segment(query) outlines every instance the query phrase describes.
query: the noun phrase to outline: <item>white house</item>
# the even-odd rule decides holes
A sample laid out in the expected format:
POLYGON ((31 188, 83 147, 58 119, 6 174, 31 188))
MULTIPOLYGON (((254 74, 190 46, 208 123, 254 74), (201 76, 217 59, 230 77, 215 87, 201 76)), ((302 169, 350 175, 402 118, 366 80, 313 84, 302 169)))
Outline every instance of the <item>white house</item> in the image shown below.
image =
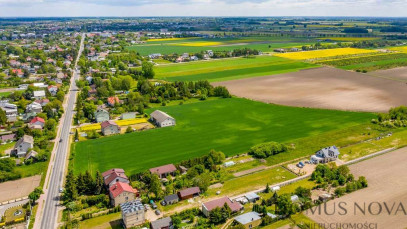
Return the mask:
POLYGON ((37 103, 38 102, 34 102, 32 103, 28 105, 27 105, 26 109, 26 113, 32 113, 30 112, 40 113, 42 112, 42 108, 41 104, 37 103))
POLYGON ((34 145, 34 141, 33 137, 28 135, 25 135, 17 141, 14 147, 12 152, 20 158, 21 157, 25 157, 29 149, 32 149, 34 145))
POLYGON ((310 158, 311 163, 316 164, 321 163, 325 163, 336 160, 338 157, 340 153, 337 147, 335 146, 331 146, 322 149, 316 152, 315 155, 311 156, 311 160, 310 158))
POLYGON ((164 112, 160 111, 161 110, 156 110, 150 114, 150 120, 155 123, 158 127, 165 127, 177 125, 175 119, 164 112))
POLYGON ((46 97, 45 91, 44 90, 40 90, 38 91, 34 91, 33 94, 33 98, 36 99, 41 99, 46 97))

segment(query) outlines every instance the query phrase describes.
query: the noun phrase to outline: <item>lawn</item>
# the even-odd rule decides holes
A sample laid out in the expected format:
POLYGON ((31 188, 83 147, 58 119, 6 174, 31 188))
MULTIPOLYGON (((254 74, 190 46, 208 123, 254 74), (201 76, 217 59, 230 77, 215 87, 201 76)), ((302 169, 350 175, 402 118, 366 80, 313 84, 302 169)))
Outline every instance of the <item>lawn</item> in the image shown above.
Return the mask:
POLYGON ((79 229, 97 228, 102 229, 109 229, 122 228, 121 223, 121 213, 119 212, 115 213, 101 216, 90 219, 84 221, 80 221, 79 225, 79 229))
POLYGON ((207 194, 213 196, 217 191, 221 191, 222 196, 223 195, 231 196, 235 195, 240 194, 261 188, 266 186, 267 182, 270 185, 279 183, 288 180, 295 178, 296 176, 292 173, 286 170, 281 167, 278 167, 266 170, 248 175, 226 181, 223 183, 223 187, 219 188, 213 189, 208 190, 207 194))
POLYGON ((313 64, 295 61, 277 57, 269 56, 258 56, 254 58, 233 58, 193 62, 178 64, 171 64, 158 66, 155 68, 156 74, 156 78, 171 81, 190 81, 207 80, 211 82, 229 80, 252 77, 269 75, 290 72, 294 72, 303 69, 312 68, 318 66, 313 64))
POLYGON ((149 168, 200 156, 206 154, 212 149, 221 151, 228 155, 234 155, 245 152, 253 145, 269 141, 285 142, 300 138, 317 135, 332 130, 345 128, 369 122, 375 115, 370 113, 363 113, 279 106, 238 98, 221 99, 204 102, 165 107, 159 108, 174 117, 178 124, 174 127, 159 128, 146 131, 114 136, 74 143, 73 148, 74 158, 73 165, 75 172, 82 172, 89 169, 93 173, 97 170, 103 171, 116 167, 123 168, 129 173, 139 172, 149 168))
POLYGON ((49 161, 45 161, 47 162, 38 162, 28 165, 17 166, 15 169, 16 172, 20 172, 23 178, 24 177, 28 177, 41 174, 46 172, 48 165, 49 161))
POLYGON ((26 210, 21 206, 15 206, 17 207, 13 207, 6 210, 4 214, 7 222, 15 221, 19 222, 23 222, 25 218, 26 210), (20 211, 22 212, 16 215, 14 214, 18 211, 20 211))

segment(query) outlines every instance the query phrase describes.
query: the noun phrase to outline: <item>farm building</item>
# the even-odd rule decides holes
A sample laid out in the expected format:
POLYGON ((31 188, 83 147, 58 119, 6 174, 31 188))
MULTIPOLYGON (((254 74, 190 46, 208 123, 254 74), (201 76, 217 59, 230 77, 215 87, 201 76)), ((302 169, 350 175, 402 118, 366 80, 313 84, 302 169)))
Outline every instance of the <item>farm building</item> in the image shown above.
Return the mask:
POLYGON ((235 213, 239 211, 243 210, 243 206, 240 203, 236 202, 232 202, 232 200, 228 197, 227 196, 225 197, 207 202, 202 204, 202 210, 203 214, 207 217, 209 217, 210 212, 214 209, 218 207, 221 208, 226 204, 228 205, 231 210, 232 213, 235 213))
POLYGON ((174 126, 176 123, 175 119, 164 112, 160 111, 161 110, 156 110, 150 114, 150 120, 155 123, 158 127, 161 127, 174 126))
POLYGON ((170 205, 178 202, 179 200, 179 198, 177 194, 173 194, 171 195, 165 196, 164 199, 165 205, 170 205))
POLYGON ((254 203, 260 199, 260 195, 259 197, 256 193, 248 193, 250 194, 246 194, 245 196, 249 202, 253 202, 254 203))
POLYGON ((129 183, 130 183, 127 176, 126 176, 124 171, 123 169, 115 168, 116 169, 111 169, 102 173, 102 174, 104 181, 105 184, 108 188, 115 184, 116 182, 129 183))
POLYGON ((127 113, 123 113, 120 117, 121 120, 131 119, 135 119, 136 117, 137 112, 125 112, 127 113))
POLYGON ((96 121, 96 122, 100 123, 106 121, 108 121, 110 119, 109 112, 107 110, 103 109, 98 109, 94 114, 96 121))
POLYGON ((113 121, 108 120, 110 121, 105 121, 101 123, 101 132, 106 136, 115 134, 119 134, 120 132, 120 127, 113 121))
POLYGON ((111 204, 115 207, 119 206, 121 204, 132 201, 134 200, 137 193, 137 190, 132 188, 128 183, 123 183, 119 181, 120 182, 117 182, 109 188, 109 195, 111 199, 111 204))
POLYGON ((169 175, 175 176, 176 167, 172 164, 167 164, 169 165, 166 165, 154 168, 149 169, 149 171, 153 174, 157 174, 160 179, 166 178, 169 175))
POLYGON ((335 146, 331 146, 322 149, 316 152, 315 155, 311 156, 311 160, 310 158, 311 163, 316 164, 321 163, 325 163, 336 160, 338 157, 340 153, 337 147, 335 146))
POLYGON ((120 205, 122 217, 125 228, 130 228, 139 225, 143 224, 145 221, 145 210, 143 205, 140 201, 136 200, 132 201, 130 201, 120 205))
POLYGON ((12 151, 13 154, 20 158, 21 157, 25 157, 29 149, 33 148, 34 144, 34 139, 33 137, 28 135, 25 135, 17 141, 12 151))
POLYGON ((200 192, 201 192, 199 187, 190 187, 192 188, 188 188, 180 191, 178 193, 179 198, 182 200, 193 198, 199 196, 200 192))
POLYGON ((167 217, 165 218, 159 219, 155 221, 151 222, 151 229, 172 229, 173 227, 173 223, 171 217, 167 217))
POLYGON ((235 217, 234 220, 234 224, 238 224, 243 225, 245 228, 249 229, 258 227, 261 223, 262 222, 262 218, 260 217, 259 213, 255 212, 249 212, 235 217))

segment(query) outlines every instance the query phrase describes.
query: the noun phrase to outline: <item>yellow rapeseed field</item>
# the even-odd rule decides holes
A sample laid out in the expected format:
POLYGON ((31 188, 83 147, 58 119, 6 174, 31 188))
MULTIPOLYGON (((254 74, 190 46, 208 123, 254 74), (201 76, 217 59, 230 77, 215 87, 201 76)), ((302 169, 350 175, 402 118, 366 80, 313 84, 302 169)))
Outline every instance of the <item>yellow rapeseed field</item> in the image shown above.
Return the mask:
POLYGON ((147 40, 147 42, 162 41, 173 41, 180 40, 191 39, 189 38, 153 38, 155 39, 151 39, 147 40))
MULTIPOLYGON (((113 121, 120 126, 124 126, 133 125, 143 123, 145 123, 149 121, 145 118, 138 118, 134 119, 120 120, 113 121)), ((80 131, 84 132, 88 131, 99 130, 101 129, 100 124, 101 123, 94 123, 96 124, 91 124, 80 127, 80 131)))
POLYGON ((397 47, 392 47, 388 49, 394 51, 406 52, 407 54, 407 46, 401 46, 397 47))
POLYGON ((215 46, 222 45, 225 43, 219 42, 211 42, 207 41, 209 42, 192 42, 178 43, 173 45, 182 46, 191 46, 196 47, 211 46, 215 46))
POLYGON ((378 51, 372 50, 363 49, 351 48, 339 48, 337 49, 329 49, 310 51, 299 52, 283 53, 275 54, 275 56, 291 59, 297 60, 301 60, 314 59, 330 57, 339 56, 354 55, 368 53, 373 53, 378 51))

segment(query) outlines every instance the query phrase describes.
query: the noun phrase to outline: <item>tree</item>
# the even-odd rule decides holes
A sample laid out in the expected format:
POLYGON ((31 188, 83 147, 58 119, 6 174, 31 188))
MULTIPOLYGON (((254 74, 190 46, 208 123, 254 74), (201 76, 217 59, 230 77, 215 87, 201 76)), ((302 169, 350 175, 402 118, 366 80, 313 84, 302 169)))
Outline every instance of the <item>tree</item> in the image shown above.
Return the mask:
POLYGON ((133 130, 131 126, 128 126, 126 129, 126 133, 130 133, 134 131, 133 130))
POLYGON ((161 187, 161 183, 159 179, 158 175, 154 174, 152 174, 150 183, 149 188, 149 190, 153 193, 154 193, 157 198, 160 196, 161 196, 162 191, 161 187))
POLYGON ((79 138, 78 129, 75 129, 75 136, 74 134, 75 141, 78 140, 79 140, 79 138))
POLYGON ((6 112, 2 109, 0 109, 0 125, 2 125, 6 124, 7 120, 6 112))
POLYGON ((98 195, 99 194, 101 193, 104 186, 104 181, 102 175, 99 171, 96 171, 95 181, 94 188, 94 194, 98 195))
POLYGON ((30 200, 32 205, 35 205, 35 202, 39 199, 40 195, 44 192, 43 191, 41 187, 37 187, 29 194, 29 198, 30 200))
POLYGON ((64 201, 67 202, 74 201, 77 199, 78 195, 78 193, 76 184, 76 180, 72 170, 69 170, 67 175, 66 178, 66 182, 64 191, 63 196, 64 201))
POLYGON ((153 64, 149 62, 144 61, 142 64, 142 72, 144 77, 148 79, 150 79, 154 78, 155 74, 153 67, 153 64))
POLYGON ((64 101, 65 93, 61 90, 57 92, 56 97, 59 101, 63 102, 64 101))
POLYGON ((311 190, 300 186, 301 187, 297 187, 295 191, 295 194, 302 198, 305 198, 310 199, 311 197, 311 190))
POLYGON ((202 173, 201 175, 195 177, 193 180, 194 185, 197 186, 204 192, 206 191, 211 183, 212 178, 210 174, 207 171, 206 173, 202 173))
POLYGON ((267 183, 266 187, 264 192, 267 193, 269 193, 271 190, 269 184, 267 183))
POLYGON ((276 211, 279 215, 288 216, 289 216, 296 213, 296 205, 292 202, 289 194, 285 194, 280 196, 279 196, 276 203, 276 211))

